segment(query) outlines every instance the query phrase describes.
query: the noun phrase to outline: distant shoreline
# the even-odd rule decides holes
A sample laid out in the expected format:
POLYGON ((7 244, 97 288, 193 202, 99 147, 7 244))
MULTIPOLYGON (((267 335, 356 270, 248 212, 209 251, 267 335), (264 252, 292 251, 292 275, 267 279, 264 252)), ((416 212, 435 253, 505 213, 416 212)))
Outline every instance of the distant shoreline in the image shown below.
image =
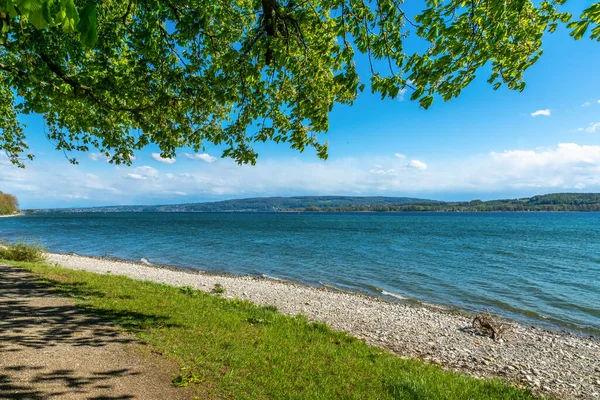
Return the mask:
POLYGON ((0 218, 17 217, 26 215, 25 214, 24 212, 20 212, 18 213, 12 214, 0 215, 0 218))
MULTIPOLYGON (((378 214, 429 213, 433 214, 438 213, 485 213, 489 214, 496 213, 584 213, 588 214, 599 213, 600 210, 589 211, 579 210, 487 210, 483 211, 479 210, 466 210, 462 211, 456 210, 427 210, 379 211, 368 210, 358 211, 317 211, 295 210, 270 211, 236 210, 212 211, 121 211, 99 210, 75 209, 63 210, 65 209, 41 209, 39 210, 32 210, 18 215, 26 215, 50 213, 80 214, 84 213, 95 214, 104 214, 108 213, 113 214, 125 213, 146 214, 150 214, 154 213, 159 214, 246 214, 296 214, 300 213, 307 214, 346 214, 367 213, 378 214)), ((6 215, 9 216, 18 216, 16 215, 6 215)))
POLYGON ((600 363, 600 341, 596 338, 574 336, 565 332, 557 332, 511 323, 511 329, 501 341, 495 341, 474 332, 471 326, 472 316, 422 304, 390 303, 374 297, 306 286, 292 282, 283 282, 247 276, 216 275, 200 271, 163 267, 123 261, 73 255, 48 253, 48 262, 69 268, 104 274, 124 275, 134 279, 151 281, 177 286, 189 286, 209 292, 219 283, 225 290, 225 297, 245 299, 260 305, 273 304, 282 312, 291 315, 302 314, 313 320, 325 321, 335 329, 346 331, 368 342, 407 357, 418 358, 478 376, 496 376, 527 386, 537 393, 551 394, 565 399, 574 398, 592 399, 591 393, 600 392, 600 383, 596 381, 597 367, 600 363))
POLYGON ((514 199, 456 201, 443 201, 404 197, 360 196, 318 196, 262 197, 195 203, 152 205, 135 205, 101 206, 39 210, 39 212, 55 211, 60 212, 72 211, 77 212, 285 212, 289 213, 306 212, 529 212, 540 211, 591 212, 600 211, 600 193, 557 193, 514 199))

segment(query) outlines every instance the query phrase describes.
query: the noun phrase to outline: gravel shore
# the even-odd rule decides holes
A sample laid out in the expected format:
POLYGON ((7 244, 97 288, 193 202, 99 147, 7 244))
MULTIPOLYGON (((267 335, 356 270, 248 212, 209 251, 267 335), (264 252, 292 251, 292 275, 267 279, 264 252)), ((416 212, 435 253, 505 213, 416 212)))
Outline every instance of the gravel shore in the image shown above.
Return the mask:
POLYGON ((531 389, 536 393, 549 395, 562 399, 600 399, 600 341, 596 338, 577 337, 567 333, 553 332, 512 323, 508 332, 496 341, 476 333, 471 327, 472 317, 445 310, 422 305, 386 302, 376 298, 251 277, 218 276, 199 272, 168 269, 134 263, 93 258, 75 255, 47 254, 48 261, 68 268, 99 273, 108 273, 178 286, 189 286, 210 292, 217 283, 225 288, 224 297, 247 299, 259 305, 276 305, 281 312, 292 315, 302 314, 313 320, 325 321, 332 327, 352 334, 371 344, 383 347, 403 356, 422 359, 449 369, 459 370, 480 377, 496 376, 531 389))

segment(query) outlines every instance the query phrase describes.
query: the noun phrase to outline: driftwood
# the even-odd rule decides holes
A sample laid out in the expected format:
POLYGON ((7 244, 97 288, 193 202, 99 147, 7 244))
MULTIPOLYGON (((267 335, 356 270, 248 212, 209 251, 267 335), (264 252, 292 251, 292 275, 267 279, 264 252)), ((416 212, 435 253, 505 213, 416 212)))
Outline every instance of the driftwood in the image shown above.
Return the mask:
POLYGON ((507 330, 508 326, 500 321, 499 319, 493 316, 489 313, 479 313, 473 318, 472 325, 475 330, 481 334, 488 336, 494 340, 499 339, 502 334, 507 330))

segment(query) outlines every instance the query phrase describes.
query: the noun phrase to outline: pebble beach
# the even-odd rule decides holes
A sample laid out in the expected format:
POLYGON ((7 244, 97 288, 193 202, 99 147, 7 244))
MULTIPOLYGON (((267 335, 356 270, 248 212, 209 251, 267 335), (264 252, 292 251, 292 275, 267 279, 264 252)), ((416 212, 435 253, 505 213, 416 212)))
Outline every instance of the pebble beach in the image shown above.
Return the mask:
POLYGON ((260 305, 274 305, 283 313, 291 315, 303 314, 310 319, 325 322, 333 328, 353 335, 370 344, 384 348, 401 356, 421 359, 448 369, 460 371, 479 377, 497 377, 531 389, 535 393, 562 399, 600 399, 600 338, 574 335, 568 332, 551 331, 510 322, 508 330, 496 341, 472 329, 472 316, 435 306, 409 303, 392 303, 373 297, 248 276, 221 276, 194 270, 175 269, 130 262, 72 255, 48 253, 47 261, 67 268, 105 274, 123 275, 131 278, 178 286, 187 286, 209 292, 219 283, 225 290, 224 297, 245 299, 260 305))

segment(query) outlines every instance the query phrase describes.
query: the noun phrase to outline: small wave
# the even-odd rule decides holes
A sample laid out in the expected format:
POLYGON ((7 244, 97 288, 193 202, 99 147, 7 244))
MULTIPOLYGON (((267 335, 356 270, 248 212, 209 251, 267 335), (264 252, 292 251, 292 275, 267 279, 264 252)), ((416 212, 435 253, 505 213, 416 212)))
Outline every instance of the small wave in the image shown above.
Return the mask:
POLYGON ((517 257, 517 254, 514 253, 510 251, 501 249, 495 249, 497 250, 493 250, 493 254, 504 256, 513 257, 517 257))
POLYGON ((383 290, 382 289, 381 294, 384 295, 388 296, 393 297, 400 300, 407 300, 407 298, 401 295, 383 290))
POLYGON ((151 261, 150 263, 149 260, 145 258, 141 258, 140 261, 142 263, 148 265, 152 265, 151 261))
POLYGON ((274 276, 272 276, 265 274, 261 274, 261 277, 265 279, 277 281, 283 282, 285 280, 274 276))
POLYGON ((369 284, 362 284, 361 286, 365 287, 365 288, 374 292, 381 293, 385 292, 384 291, 383 289, 373 285, 369 284))
POLYGON ((352 291, 330 284, 329 284, 319 281, 319 285, 320 284, 325 288, 329 290, 331 290, 344 293, 352 293, 352 291))

